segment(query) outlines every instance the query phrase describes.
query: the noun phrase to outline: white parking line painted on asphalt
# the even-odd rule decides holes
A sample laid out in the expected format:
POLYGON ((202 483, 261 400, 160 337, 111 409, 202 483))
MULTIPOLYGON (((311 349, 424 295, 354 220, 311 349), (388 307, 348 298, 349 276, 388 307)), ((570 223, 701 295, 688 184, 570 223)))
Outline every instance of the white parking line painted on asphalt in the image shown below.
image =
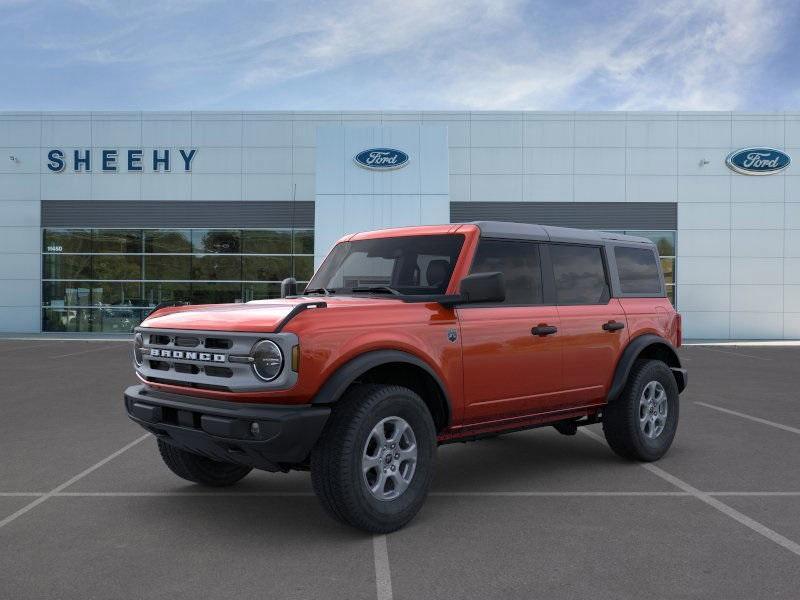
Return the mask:
POLYGON ((712 348, 705 346, 698 346, 707 351, 742 357, 750 358, 763 361, 771 361, 772 359, 760 356, 739 352, 726 350, 722 350, 717 348, 712 348))
MULTIPOLYGON (((430 492, 429 497, 472 497, 476 498, 491 497, 649 497, 686 497, 694 494, 681 491, 590 491, 499 491, 489 492, 430 492)), ((98 497, 118 498, 133 497, 220 497, 224 498, 241 497, 291 498, 298 497, 315 497, 314 492, 221 492, 62 492, 49 494, 53 497, 93 498, 98 497)), ((712 491, 703 493, 709 496, 728 497, 800 497, 800 491, 712 491)), ((36 497, 48 495, 44 492, 0 492, 0 497, 36 497)))
POLYGON ((373 535, 373 541, 374 563, 376 584, 377 600, 393 600, 393 595, 386 535, 373 535))
POLYGON ((796 434, 800 434, 800 429, 764 419, 714 405, 699 401, 695 401, 694 404, 732 415, 755 422, 770 426, 796 434))
MULTIPOLYGON (((800 557, 800 544, 782 535, 715 498, 651 463, 640 463, 640 466, 663 480, 668 482, 747 527, 800 557)), ((581 432, 598 442, 605 443, 602 437, 582 427, 581 432)))
POLYGON ((311 492, 60 492, 52 495, 60 497, 223 497, 227 498, 236 497, 312 497, 315 495, 311 492))
POLYGON ((0 521, 0 528, 5 526, 55 495, 61 492, 68 487, 101 467, 150 436, 152 434, 146 433, 113 453, 50 491, 39 497, 7 517, 0 521))
POLYGON ((64 354, 47 357, 45 358, 55 359, 68 357, 85 354, 87 353, 105 350, 110 350, 115 346, 102 346, 104 347, 95 348, 64 354))

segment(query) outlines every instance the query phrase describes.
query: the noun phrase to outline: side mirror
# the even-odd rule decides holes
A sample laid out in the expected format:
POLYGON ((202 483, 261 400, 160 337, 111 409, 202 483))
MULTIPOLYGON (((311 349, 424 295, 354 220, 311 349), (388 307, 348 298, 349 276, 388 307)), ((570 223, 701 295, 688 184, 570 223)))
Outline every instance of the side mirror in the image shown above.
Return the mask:
POLYGON ((500 272, 491 272, 487 273, 479 273, 468 275, 461 280, 460 291, 460 295, 444 297, 440 303, 446 306, 454 306, 460 304, 485 303, 500 303, 504 301, 506 296, 505 290, 504 275, 500 272))
POLYGON ((282 299, 288 296, 297 296, 297 282, 295 278, 289 277, 291 278, 285 278, 281 283, 281 290, 280 295, 282 299))

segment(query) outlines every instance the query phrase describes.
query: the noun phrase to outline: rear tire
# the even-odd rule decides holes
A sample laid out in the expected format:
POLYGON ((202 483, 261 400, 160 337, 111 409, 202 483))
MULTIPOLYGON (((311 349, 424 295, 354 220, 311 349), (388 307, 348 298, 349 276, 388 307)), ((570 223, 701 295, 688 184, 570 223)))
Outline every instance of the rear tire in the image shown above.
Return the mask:
POLYGON ((203 485, 217 487, 224 487, 234 485, 248 474, 253 468, 242 465, 214 460, 183 450, 159 439, 157 439, 158 447, 162 460, 173 473, 186 480, 203 485))
POLYGON ((372 533, 387 533, 401 528, 414 517, 424 503, 433 475, 436 450, 436 431, 429 409, 417 394, 406 388, 394 385, 361 385, 354 388, 338 401, 311 456, 311 473, 313 488, 325 510, 338 521, 372 533))
POLYGON ((673 441, 677 428, 679 412, 679 394, 677 384, 671 370, 664 362, 656 360, 637 360, 631 370, 625 387, 621 395, 604 409, 603 420, 603 429, 607 442, 614 452, 625 458, 648 462, 660 459, 669 449, 673 441))

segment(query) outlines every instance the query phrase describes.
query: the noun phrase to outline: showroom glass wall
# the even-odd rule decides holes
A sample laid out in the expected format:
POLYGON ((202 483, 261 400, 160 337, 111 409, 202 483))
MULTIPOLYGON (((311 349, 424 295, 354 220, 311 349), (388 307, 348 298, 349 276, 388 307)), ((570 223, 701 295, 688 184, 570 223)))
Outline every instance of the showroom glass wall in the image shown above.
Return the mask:
POLYGON ((196 304, 240 302, 280 296, 280 280, 292 276, 303 284, 309 280, 313 272, 314 229, 61 229, 43 228, 42 280, 43 331, 98 332, 129 332, 159 303, 173 301, 186 301, 196 304))

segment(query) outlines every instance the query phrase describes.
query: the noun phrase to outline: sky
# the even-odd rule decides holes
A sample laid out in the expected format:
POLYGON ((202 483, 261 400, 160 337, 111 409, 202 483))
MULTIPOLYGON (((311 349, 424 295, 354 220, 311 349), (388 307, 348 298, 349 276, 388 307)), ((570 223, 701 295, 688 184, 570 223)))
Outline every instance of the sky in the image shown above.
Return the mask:
POLYGON ((648 1, 387 0, 317 1, 95 0, 0 0, 0 110, 697 110, 800 111, 800 2, 793 0, 670 0, 648 1))

